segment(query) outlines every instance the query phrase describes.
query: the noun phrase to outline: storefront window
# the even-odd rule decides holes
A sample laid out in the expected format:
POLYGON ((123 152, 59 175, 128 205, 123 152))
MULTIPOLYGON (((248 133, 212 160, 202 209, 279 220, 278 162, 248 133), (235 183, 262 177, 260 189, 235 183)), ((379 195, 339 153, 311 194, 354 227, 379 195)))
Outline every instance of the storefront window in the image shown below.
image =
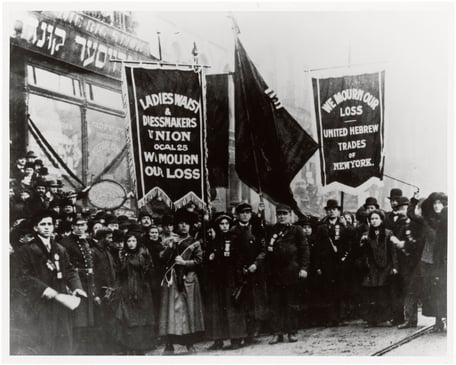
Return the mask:
MULTIPOLYGON (((30 117, 44 137, 65 163, 79 178, 82 178, 81 123, 81 114, 80 107, 69 103, 33 94, 29 94, 29 105, 28 103, 30 117)), ((29 149, 34 151, 42 158, 44 162, 49 168, 51 174, 52 166, 43 153, 30 133, 29 134, 29 149)))
POLYGON ((87 98, 90 102, 94 103, 115 109, 118 109, 122 107, 122 100, 121 93, 102 87, 95 85, 91 83, 86 83, 86 92, 87 98))
POLYGON ((43 69, 32 65, 27 65, 27 74, 28 84, 43 88, 64 94, 80 98, 81 97, 81 93, 79 80, 52 72, 43 69))
MULTIPOLYGON (((126 143, 125 132, 124 119, 118 116, 113 115, 89 109, 87 113, 88 141, 88 181, 90 182, 97 178, 108 165, 112 164, 114 160, 122 150, 126 143)), ((118 168, 122 164, 120 159, 112 167, 107 173, 110 176, 104 176, 112 178, 123 185, 128 184, 126 171, 128 167, 118 168)))

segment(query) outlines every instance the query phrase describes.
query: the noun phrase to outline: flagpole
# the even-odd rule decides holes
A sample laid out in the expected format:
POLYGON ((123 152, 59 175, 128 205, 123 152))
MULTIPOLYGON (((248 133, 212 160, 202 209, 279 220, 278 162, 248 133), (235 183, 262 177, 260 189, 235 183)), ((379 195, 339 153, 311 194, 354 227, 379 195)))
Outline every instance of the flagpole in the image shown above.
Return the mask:
MULTIPOLYGON (((265 203, 264 202, 261 184, 261 180, 259 176, 259 172, 257 154, 257 149, 254 138, 250 127, 249 132, 251 142, 253 149, 253 156, 255 172, 257 178, 258 186, 258 192, 261 205, 265 203)), ((229 17, 233 23, 233 27, 232 27, 235 40, 235 47, 237 46, 238 38, 238 34, 240 34, 240 30, 236 20, 235 21, 234 15, 230 14, 229 17)), ((243 95, 246 95, 245 84, 241 79, 241 86, 243 90, 243 95)), ((249 110, 246 107, 247 119, 250 120, 249 110)), ((239 77, 242 78, 242 73, 243 72, 239 73, 239 77)), ((235 51, 236 57, 240 56, 235 51)), ((261 214, 264 214, 264 209, 261 214)))

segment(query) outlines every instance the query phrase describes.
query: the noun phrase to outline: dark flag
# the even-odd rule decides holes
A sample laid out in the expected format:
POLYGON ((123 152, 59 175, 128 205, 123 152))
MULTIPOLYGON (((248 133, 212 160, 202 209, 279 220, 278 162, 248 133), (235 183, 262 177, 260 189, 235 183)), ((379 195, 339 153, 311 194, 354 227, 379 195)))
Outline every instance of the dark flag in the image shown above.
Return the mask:
POLYGON ((209 181, 211 187, 228 187, 228 172, 229 156, 228 152, 229 134, 229 108, 228 79, 229 75, 225 74, 218 75, 206 75, 207 100, 206 104, 207 126, 207 137, 208 157, 207 162, 209 181))
POLYGON ((290 189, 290 183, 298 172, 317 149, 318 145, 303 129, 281 104, 275 94, 267 85, 246 53, 239 39, 236 36, 235 63, 235 114, 236 118, 235 143, 236 170, 241 180, 254 190, 263 194, 269 199, 276 203, 284 203, 290 205, 298 215, 302 215, 290 189))

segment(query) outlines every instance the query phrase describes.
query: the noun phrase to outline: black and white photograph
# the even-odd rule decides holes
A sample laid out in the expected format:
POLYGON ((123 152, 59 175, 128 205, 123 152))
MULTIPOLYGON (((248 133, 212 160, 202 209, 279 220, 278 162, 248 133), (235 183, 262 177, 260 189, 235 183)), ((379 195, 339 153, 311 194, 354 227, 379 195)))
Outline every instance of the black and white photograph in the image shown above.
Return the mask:
POLYGON ((454 2, 210 2, 3 2, 3 137, 4 227, 2 325, 2 362, 68 361, 145 361, 204 361, 257 362, 378 361, 451 363, 454 359, 453 263, 454 214, 454 25, 454 2), (9 204, 5 200, 8 180, 9 204))

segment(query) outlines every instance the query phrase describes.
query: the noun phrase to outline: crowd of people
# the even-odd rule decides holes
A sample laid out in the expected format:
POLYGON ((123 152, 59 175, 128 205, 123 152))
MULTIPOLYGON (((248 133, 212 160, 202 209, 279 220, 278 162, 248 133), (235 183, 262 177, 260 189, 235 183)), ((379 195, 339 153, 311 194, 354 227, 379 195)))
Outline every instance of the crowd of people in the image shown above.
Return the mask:
POLYGON ((447 235, 447 196, 442 193, 433 193, 421 200, 417 193, 409 200, 400 189, 392 189, 390 193, 391 210, 384 212, 373 197, 369 197, 356 213, 343 212, 337 200, 329 199, 325 207, 326 217, 305 217, 293 223, 292 208, 280 203, 275 209, 277 224, 265 222, 263 204, 255 213, 249 203, 240 203, 233 213, 217 212, 209 219, 191 203, 172 214, 160 216, 143 207, 134 218, 108 211, 84 208, 79 204, 77 192, 64 192, 62 181, 47 179, 47 171, 31 152, 12 169, 10 184, 10 242, 11 354, 55 355, 62 354, 93 355, 143 354, 163 345, 165 355, 174 353, 176 344, 185 345, 189 353, 196 352, 194 343, 211 340, 208 350, 233 349, 255 344, 260 334, 271 333, 270 345, 285 341, 296 342, 298 328, 317 326, 338 326, 349 320, 363 319, 366 326, 395 326, 399 329, 417 327, 418 304, 422 303, 422 315, 435 317, 435 331, 445 330, 446 306, 447 235), (77 308, 69 309, 71 300, 77 298, 77 308))

